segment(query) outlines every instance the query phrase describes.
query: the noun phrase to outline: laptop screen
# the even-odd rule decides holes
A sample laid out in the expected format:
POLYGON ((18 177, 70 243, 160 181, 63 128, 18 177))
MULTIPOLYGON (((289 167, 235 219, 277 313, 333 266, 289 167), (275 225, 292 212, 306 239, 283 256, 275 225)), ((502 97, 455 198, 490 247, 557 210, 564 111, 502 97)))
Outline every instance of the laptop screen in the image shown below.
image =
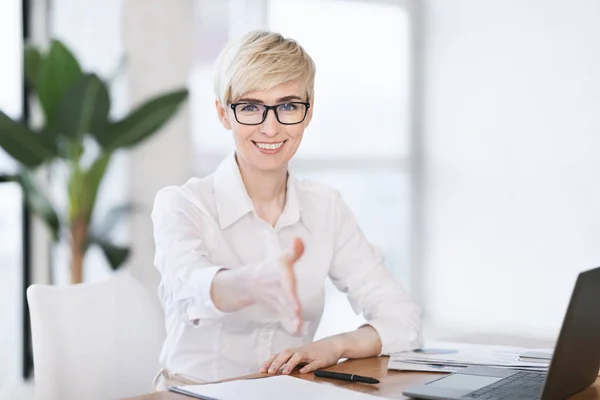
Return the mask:
POLYGON ((542 398, 544 400, 560 398, 565 398, 586 388, 596 380, 600 364, 600 321, 598 307, 600 303, 600 268, 590 270, 580 273, 571 297, 556 346, 551 364, 542 398))

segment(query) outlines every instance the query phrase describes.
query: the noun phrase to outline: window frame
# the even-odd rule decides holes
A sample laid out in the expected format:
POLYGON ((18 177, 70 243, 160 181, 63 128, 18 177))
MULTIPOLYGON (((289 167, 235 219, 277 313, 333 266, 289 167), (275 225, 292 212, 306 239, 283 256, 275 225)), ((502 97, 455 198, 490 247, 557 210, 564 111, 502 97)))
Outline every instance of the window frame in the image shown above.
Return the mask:
MULTIPOLYGON (((20 330, 22 341, 20 345, 21 349, 21 374, 24 379, 28 379, 31 376, 33 368, 33 358, 31 340, 31 331, 29 314, 29 310, 27 304, 26 291, 28 286, 32 283, 31 264, 32 253, 31 248, 32 240, 31 229, 31 214, 27 206, 23 191, 21 191, 21 206, 19 211, 21 214, 21 230, 22 234, 21 243, 21 286, 20 290, 21 320, 21 325, 20 330)), ((19 6, 21 17, 20 23, 21 27, 20 46, 22 49, 29 38, 30 29, 29 18, 31 7, 31 0, 14 0, 19 6)), ((22 90, 20 98, 20 119, 26 122, 30 120, 29 98, 28 97, 29 89, 23 72, 21 76, 21 86, 22 90)), ((12 173, 13 172, 0 171, 0 184, 15 184, 15 179, 18 172, 12 173)))

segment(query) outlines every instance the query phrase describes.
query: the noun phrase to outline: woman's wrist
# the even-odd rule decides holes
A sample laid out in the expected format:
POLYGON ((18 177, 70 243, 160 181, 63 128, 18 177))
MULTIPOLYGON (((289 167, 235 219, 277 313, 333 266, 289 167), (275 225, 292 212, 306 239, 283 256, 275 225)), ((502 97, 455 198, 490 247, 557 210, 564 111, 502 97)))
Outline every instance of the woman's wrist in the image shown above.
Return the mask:
POLYGON ((375 356, 379 354, 381 347, 381 340, 376 330, 371 325, 365 325, 354 331, 343 333, 335 336, 338 342, 338 345, 341 351, 340 358, 361 358, 375 356))
POLYGON ((211 297, 216 307, 223 312, 234 312, 254 304, 254 300, 251 294, 247 279, 243 268, 234 270, 226 269, 220 270, 215 276, 211 288, 211 297))
POLYGON ((352 347, 355 345, 354 340, 352 333, 353 332, 345 332, 347 333, 340 334, 340 347, 341 349, 340 358, 351 358, 350 355, 352 347))
POLYGON ((338 360, 344 358, 348 358, 344 355, 348 352, 347 350, 350 345, 350 341, 346 333, 341 333, 343 334, 339 334, 323 338, 319 341, 327 342, 329 346, 333 347, 334 351, 338 356, 338 360))
POLYGON ((240 308, 244 308, 255 304, 255 299, 252 292, 252 280, 248 276, 248 267, 245 267, 234 270, 230 270, 231 274, 231 279, 233 283, 231 289, 237 298, 240 304, 240 308))

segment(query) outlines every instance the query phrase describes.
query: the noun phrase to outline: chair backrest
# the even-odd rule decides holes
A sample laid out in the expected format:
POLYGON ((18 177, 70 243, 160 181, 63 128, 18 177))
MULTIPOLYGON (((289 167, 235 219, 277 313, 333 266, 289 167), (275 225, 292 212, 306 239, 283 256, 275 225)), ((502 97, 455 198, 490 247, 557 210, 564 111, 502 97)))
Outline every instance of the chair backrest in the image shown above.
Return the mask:
POLYGON ((65 399, 116 399, 146 393, 152 390, 152 379, 159 369, 158 358, 165 335, 162 314, 156 309, 147 289, 127 273, 121 272, 105 281, 66 286, 32 285, 27 290, 31 319, 36 399, 48 400, 65 399))

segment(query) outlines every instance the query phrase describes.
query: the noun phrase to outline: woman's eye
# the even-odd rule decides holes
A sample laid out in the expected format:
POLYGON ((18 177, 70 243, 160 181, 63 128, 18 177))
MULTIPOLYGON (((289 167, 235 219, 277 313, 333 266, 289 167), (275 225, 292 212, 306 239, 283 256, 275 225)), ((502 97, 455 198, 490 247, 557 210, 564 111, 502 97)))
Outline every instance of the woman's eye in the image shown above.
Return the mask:
POLYGON ((293 111, 296 109, 296 105, 291 103, 287 103, 279 106, 279 110, 282 111, 293 111))
POLYGON ((249 105, 245 105, 242 109, 242 111, 247 112, 253 112, 258 111, 258 109, 257 105, 253 104, 247 104, 249 105))

